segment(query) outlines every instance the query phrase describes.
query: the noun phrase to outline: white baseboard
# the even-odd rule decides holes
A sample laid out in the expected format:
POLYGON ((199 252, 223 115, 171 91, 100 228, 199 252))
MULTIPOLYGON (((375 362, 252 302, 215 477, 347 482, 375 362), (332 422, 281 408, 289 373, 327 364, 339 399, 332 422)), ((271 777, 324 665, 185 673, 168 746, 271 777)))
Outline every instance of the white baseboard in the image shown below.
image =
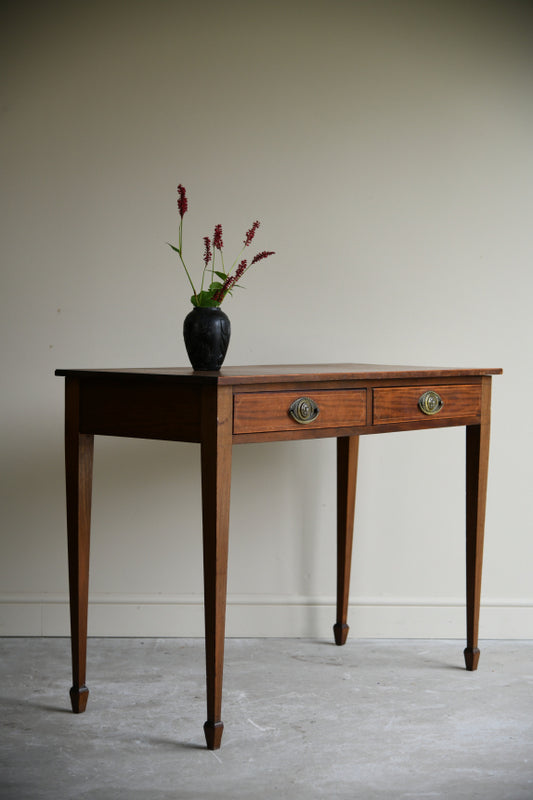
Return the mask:
MULTIPOLYGON (((89 635, 120 637, 201 637, 204 631, 202 596, 167 596, 95 595, 90 597, 89 618, 89 635)), ((454 598, 355 597, 351 600, 348 620, 351 638, 465 638, 465 609, 463 600, 454 598)), ((332 597, 306 597, 250 596, 228 596, 226 634, 230 637, 330 637, 335 616, 335 603, 332 597)), ((0 595, 0 636, 69 636, 68 598, 62 595, 0 595)), ((482 602, 480 625, 480 639, 533 639, 533 599, 487 599, 482 602)))

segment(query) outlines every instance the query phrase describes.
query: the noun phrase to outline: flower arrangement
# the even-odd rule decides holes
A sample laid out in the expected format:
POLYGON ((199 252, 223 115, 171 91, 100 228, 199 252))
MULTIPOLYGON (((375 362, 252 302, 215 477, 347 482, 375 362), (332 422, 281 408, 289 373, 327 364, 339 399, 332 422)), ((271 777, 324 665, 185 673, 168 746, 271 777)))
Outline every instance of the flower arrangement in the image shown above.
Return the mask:
POLYGON ((203 240, 204 244, 203 269, 201 282, 199 291, 197 291, 183 257, 183 218, 188 209, 188 200, 185 187, 180 184, 177 190, 178 194, 177 205, 180 218, 179 229, 179 238, 177 246, 168 243, 172 250, 177 253, 179 257, 193 291, 191 298, 192 306, 201 307, 219 307, 227 295, 231 295, 234 288, 239 288, 238 282, 249 268, 263 259, 275 253, 271 251, 262 251, 256 254, 251 260, 245 259, 239 260, 246 248, 250 246, 260 225, 260 221, 255 221, 246 233, 241 250, 228 271, 224 266, 222 224, 216 224, 212 238, 205 236, 203 240), (215 265, 217 251, 220 259, 220 268, 216 270, 215 265), (205 289, 206 279, 210 281, 205 289))

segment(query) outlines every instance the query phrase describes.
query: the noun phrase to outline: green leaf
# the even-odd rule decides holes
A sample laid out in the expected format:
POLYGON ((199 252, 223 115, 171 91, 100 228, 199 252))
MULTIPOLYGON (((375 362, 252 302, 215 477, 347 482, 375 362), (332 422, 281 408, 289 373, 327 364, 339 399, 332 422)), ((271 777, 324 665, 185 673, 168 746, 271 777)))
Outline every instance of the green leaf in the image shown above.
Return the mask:
POLYGON ((179 254, 180 254, 180 250, 173 245, 167 242, 167 243, 172 250, 179 254))
POLYGON ((196 298, 191 298, 193 305, 200 307, 218 307, 219 303, 213 299, 213 293, 209 290, 205 290, 197 294, 196 298))
POLYGON ((222 279, 223 282, 227 281, 228 275, 223 272, 215 271, 215 273, 218 277, 222 279))

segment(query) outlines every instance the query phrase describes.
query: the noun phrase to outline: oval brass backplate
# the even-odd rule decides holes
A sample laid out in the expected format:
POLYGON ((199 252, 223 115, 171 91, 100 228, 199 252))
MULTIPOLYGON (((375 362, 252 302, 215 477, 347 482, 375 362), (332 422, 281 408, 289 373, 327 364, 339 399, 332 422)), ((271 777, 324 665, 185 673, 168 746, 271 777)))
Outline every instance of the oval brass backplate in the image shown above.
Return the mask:
POLYGON ((314 421, 319 416, 319 408, 314 400, 308 397, 298 397, 290 406, 288 412, 291 417, 297 422, 301 424, 308 424, 314 421))
POLYGON ((437 392, 431 390, 427 391, 419 398, 418 405, 422 412, 427 415, 433 415, 439 412, 443 406, 443 400, 437 392))

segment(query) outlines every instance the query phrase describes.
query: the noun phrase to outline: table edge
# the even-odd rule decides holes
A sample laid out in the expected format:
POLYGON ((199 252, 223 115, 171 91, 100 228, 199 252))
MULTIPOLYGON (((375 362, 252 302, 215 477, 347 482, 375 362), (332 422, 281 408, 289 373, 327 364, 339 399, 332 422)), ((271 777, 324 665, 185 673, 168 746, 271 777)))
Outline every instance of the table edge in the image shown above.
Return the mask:
POLYGON ((232 385, 294 382, 364 380, 378 379, 441 378, 479 377, 504 373, 501 368, 469 368, 427 367, 363 364, 309 364, 307 365, 269 365, 224 367, 218 372, 199 372, 186 367, 164 368, 150 368, 56 369, 54 375, 61 377, 88 379, 93 378, 123 380, 127 381, 132 379, 169 381, 178 383, 232 385))

